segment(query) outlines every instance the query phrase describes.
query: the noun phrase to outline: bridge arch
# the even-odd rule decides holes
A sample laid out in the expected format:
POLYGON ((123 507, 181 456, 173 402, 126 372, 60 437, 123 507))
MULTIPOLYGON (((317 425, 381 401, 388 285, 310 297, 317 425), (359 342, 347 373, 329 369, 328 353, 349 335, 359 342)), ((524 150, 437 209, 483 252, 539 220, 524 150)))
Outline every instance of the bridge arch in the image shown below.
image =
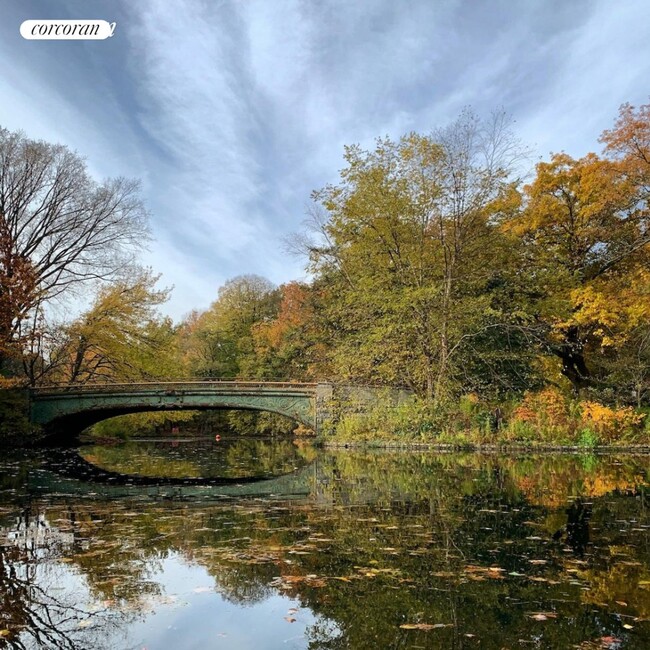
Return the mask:
POLYGON ((327 384, 307 384, 268 382, 199 381, 192 382, 117 384, 78 386, 61 386, 32 389, 30 396, 30 417, 32 422, 43 426, 47 435, 59 437, 72 437, 85 428, 105 419, 120 415, 147 411, 236 409, 274 412, 286 416, 315 430, 319 427, 325 402, 331 394, 331 386, 327 384))

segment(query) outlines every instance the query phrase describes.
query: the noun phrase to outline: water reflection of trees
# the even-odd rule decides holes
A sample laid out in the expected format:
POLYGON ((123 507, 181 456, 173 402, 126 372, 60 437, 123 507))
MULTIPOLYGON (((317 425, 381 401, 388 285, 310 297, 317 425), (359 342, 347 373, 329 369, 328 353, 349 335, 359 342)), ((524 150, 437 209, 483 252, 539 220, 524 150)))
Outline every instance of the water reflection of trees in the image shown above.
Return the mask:
POLYGON ((81 448, 81 456, 104 470, 123 474, 167 478, 274 476, 289 473, 313 459, 313 453, 309 448, 295 445, 289 440, 237 438, 223 440, 219 442, 208 440, 186 444, 181 442, 175 445, 172 441, 150 442, 130 442, 114 446, 97 445, 81 448))
POLYGON ((41 514, 33 516, 29 509, 25 509, 13 524, 2 528, 4 540, 0 546, 0 628, 3 632, 0 646, 19 649, 36 648, 56 648, 76 650, 82 647, 105 648, 102 637, 112 633, 129 618, 122 613, 106 608, 91 611, 77 605, 78 594, 62 588, 62 583, 72 578, 65 575, 65 569, 54 561, 70 540, 67 536, 50 527, 45 517, 41 514))
MULTIPOLYGON (((474 633, 484 647, 499 647, 531 637, 530 611, 551 608, 559 618, 536 632, 543 647, 565 647, 605 633, 623 635, 627 632, 607 613, 624 600, 628 616, 647 616, 647 591, 634 586, 649 580, 650 554, 639 525, 648 525, 648 515, 631 496, 644 494, 643 462, 601 460, 586 466, 582 459, 517 459, 359 453, 322 455, 313 473, 312 501, 292 504, 262 500, 234 501, 218 505, 128 501, 111 502, 89 501, 59 507, 43 505, 49 519, 74 536, 73 542, 60 553, 85 578, 95 598, 103 602, 139 602, 158 593, 159 585, 150 579, 151 568, 173 553, 208 569, 219 592, 232 603, 247 604, 260 601, 279 590, 315 612, 319 621, 309 632, 310 648, 383 647, 465 647, 474 633), (446 625, 430 633, 400 629, 400 624, 421 622, 446 625)), ((650 640, 643 623, 639 623, 629 647, 644 647, 650 640)))

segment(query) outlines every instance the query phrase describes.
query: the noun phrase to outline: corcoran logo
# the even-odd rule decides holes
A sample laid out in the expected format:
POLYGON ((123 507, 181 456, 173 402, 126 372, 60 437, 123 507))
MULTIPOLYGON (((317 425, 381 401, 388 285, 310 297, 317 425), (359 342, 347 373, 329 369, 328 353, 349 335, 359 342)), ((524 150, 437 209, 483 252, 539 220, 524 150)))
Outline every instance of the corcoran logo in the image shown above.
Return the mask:
POLYGON ((115 22, 110 23, 104 20, 27 20, 21 23, 20 32, 23 38, 33 40, 101 40, 112 37, 116 26, 115 22))

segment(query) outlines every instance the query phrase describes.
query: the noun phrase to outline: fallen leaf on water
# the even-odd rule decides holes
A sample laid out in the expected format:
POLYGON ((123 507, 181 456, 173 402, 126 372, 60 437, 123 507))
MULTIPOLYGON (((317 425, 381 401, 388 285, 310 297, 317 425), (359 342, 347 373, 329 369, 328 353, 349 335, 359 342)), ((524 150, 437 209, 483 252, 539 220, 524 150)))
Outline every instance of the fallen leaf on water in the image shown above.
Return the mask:
POLYGON ((286 589, 290 588, 293 585, 303 583, 308 586, 313 587, 323 587, 326 585, 326 581, 313 574, 305 576, 297 575, 288 575, 275 578, 270 584, 275 587, 280 587, 286 589))
POLYGON ((451 626, 451 624, 438 624, 416 623, 409 624, 403 624, 398 627, 403 629, 416 630, 422 630, 427 631, 429 630, 443 628, 451 626))
POLYGON ((296 621, 296 619, 292 617, 288 616, 287 616, 283 619, 290 623, 292 623, 296 621))
POLYGON ((538 612, 529 614, 529 618, 539 621, 543 621, 547 620, 551 618, 557 618, 557 614, 553 612, 538 612))
POLYGON ((9 629, 1 629, 0 632, 0 637, 4 637, 9 635, 11 633, 9 629))
POLYGON ((623 623, 623 628, 628 629, 634 629, 634 626, 626 623, 624 625, 623 623))
POLYGON ((473 565, 469 565, 464 568, 465 572, 470 579, 478 581, 483 581, 486 577, 492 579, 503 579, 501 573, 505 571, 505 570, 499 567, 484 567, 473 565))

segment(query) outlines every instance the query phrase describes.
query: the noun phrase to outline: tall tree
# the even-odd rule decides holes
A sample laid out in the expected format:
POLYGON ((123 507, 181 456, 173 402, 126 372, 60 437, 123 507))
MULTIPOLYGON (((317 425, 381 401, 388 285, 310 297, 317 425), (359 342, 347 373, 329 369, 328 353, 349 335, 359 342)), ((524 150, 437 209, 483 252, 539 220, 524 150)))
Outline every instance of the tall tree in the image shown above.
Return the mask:
POLYGON ((0 128, 0 370, 7 357, 7 350, 29 336, 31 330, 27 326, 35 311, 46 302, 89 280, 108 279, 133 261, 133 256, 147 238, 147 215, 139 195, 139 183, 122 178, 110 179, 100 183, 91 178, 81 157, 63 146, 28 139, 21 133, 0 128))
POLYGON ((525 206, 522 212, 508 221, 505 228, 519 236, 521 244, 521 274, 528 279, 529 311, 534 319, 531 329, 544 350, 560 359, 562 372, 577 391, 602 384, 605 366, 598 360, 610 358, 627 342, 646 339, 637 335, 650 317, 649 286, 650 268, 650 111, 647 105, 637 111, 625 104, 613 130, 605 132, 602 139, 606 144, 605 157, 590 154, 577 160, 563 153, 554 155, 549 162, 539 163, 532 183, 525 188, 525 206))
POLYGON ((185 351, 185 357, 189 366, 189 372, 193 375, 222 378, 249 377, 255 373, 255 353, 253 337, 253 328, 257 323, 269 322, 277 316, 280 296, 275 286, 265 278, 255 275, 242 275, 227 281, 219 290, 217 299, 206 312, 199 315, 194 314, 184 327, 184 340, 181 344, 185 351))
POLYGON ((510 173, 522 152, 501 113, 485 123, 466 110, 455 123, 428 136, 411 134, 396 141, 381 139, 370 153, 357 146, 345 148, 346 167, 341 174, 341 182, 314 193, 314 199, 322 205, 328 217, 319 221, 324 244, 311 246, 311 256, 318 280, 332 288, 329 312, 339 372, 348 378, 396 382, 405 381, 424 393, 430 400, 439 401, 451 390, 458 375, 461 353, 466 344, 498 320, 488 289, 498 271, 496 261, 502 255, 503 239, 495 223, 516 198, 510 173))

